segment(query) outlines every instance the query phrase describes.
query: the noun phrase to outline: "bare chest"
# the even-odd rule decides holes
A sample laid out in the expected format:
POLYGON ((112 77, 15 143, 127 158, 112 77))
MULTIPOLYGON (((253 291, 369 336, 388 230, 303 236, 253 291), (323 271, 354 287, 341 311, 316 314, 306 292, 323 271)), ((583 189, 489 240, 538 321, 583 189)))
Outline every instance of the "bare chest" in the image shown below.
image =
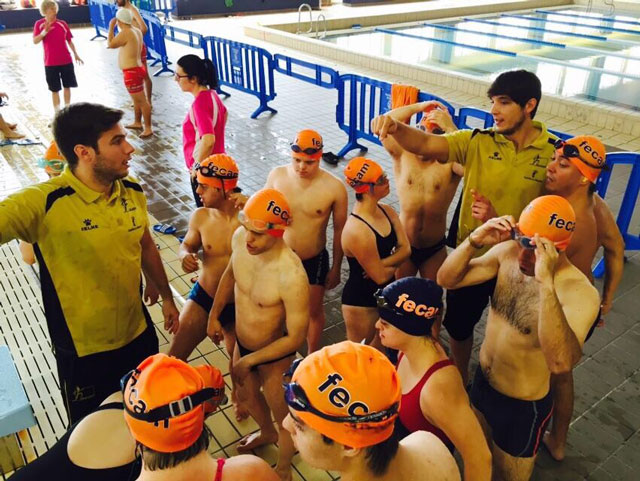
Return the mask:
POLYGON ((249 301, 258 308, 265 308, 280 305, 282 301, 279 289, 279 277, 278 270, 257 262, 248 255, 244 256, 239 256, 235 258, 233 266, 236 285, 236 293, 241 295, 244 299, 236 299, 236 301, 249 301))
POLYGON ((224 256, 230 256, 232 251, 231 242, 233 233, 239 225, 237 221, 230 222, 221 220, 212 219, 200 228, 202 246, 205 256, 217 257, 224 256))
POLYGON ((299 217, 303 216, 308 219, 317 219, 322 220, 328 218, 331 213, 333 202, 333 198, 332 193, 327 191, 326 185, 323 187, 320 182, 315 181, 307 186, 303 186, 296 182, 289 181, 285 182, 275 182, 275 188, 283 193, 289 202, 292 212, 293 218, 299 217))
POLYGON ((404 197, 419 197, 425 195, 438 195, 448 192, 452 183, 452 173, 451 166, 447 164, 441 164, 435 161, 424 161, 414 155, 404 154, 400 161, 394 162, 394 173, 398 190, 404 192, 404 197))
POLYGON ((491 302, 492 309, 498 314, 512 327, 525 336, 533 335, 537 337, 537 327, 539 312, 539 286, 533 277, 525 276, 520 274, 517 261, 501 266, 495 290, 491 302))

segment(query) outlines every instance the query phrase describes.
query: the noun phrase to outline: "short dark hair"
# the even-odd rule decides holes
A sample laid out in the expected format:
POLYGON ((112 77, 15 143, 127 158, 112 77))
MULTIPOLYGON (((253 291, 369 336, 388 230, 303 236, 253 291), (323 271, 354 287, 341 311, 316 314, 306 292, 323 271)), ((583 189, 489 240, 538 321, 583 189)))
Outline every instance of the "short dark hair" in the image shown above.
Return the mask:
POLYGON ((162 470, 175 467, 182 463, 186 462, 208 449, 212 434, 207 425, 205 424, 202 432, 196 441, 190 446, 184 450, 172 453, 168 453, 158 452, 140 443, 138 445, 142 452, 142 457, 145 468, 151 471, 162 470))
POLYGON ((74 151, 76 145, 83 145, 90 146, 98 152, 98 140, 101 135, 115 126, 122 119, 123 111, 98 104, 81 102, 66 106, 56 114, 52 127, 54 138, 59 149, 66 159, 71 170, 74 170, 78 163, 78 158, 74 151))
POLYGON ((595 183, 590 182, 589 184, 588 191, 588 195, 591 196, 595 193, 597 192, 597 187, 595 183))
MULTIPOLYGON (((377 444, 365 448, 365 453, 366 467, 370 470, 374 477, 378 477, 382 476, 386 473, 391 462, 397 453, 401 436, 396 427, 389 438, 377 444)), ((330 445, 335 441, 322 434, 322 438, 325 444, 330 445)))
POLYGON ((534 119, 541 97, 541 83, 538 77, 533 73, 526 70, 512 70, 500 74, 492 83, 487 92, 489 98, 500 95, 506 95, 523 108, 526 104, 532 98, 536 100, 536 106, 532 111, 530 117, 534 119))
POLYGON ((218 73, 216 68, 210 59, 207 58, 203 59, 196 55, 192 54, 187 54, 178 59, 177 63, 190 78, 196 78, 199 85, 206 86, 212 89, 216 89, 218 86, 218 73))
POLYGON ((357 201, 362 201, 364 197, 362 193, 357 193, 355 194, 356 200, 357 201))

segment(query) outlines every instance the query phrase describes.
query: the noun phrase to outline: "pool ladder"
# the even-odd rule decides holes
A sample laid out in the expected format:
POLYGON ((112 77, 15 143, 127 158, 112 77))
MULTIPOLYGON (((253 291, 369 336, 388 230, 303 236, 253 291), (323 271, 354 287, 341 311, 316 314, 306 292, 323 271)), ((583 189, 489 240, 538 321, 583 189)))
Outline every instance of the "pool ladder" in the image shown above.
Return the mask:
POLYGON ((315 38, 322 38, 326 37, 327 29, 327 23, 326 18, 324 14, 320 13, 314 22, 312 13, 312 9, 311 5, 304 3, 299 6, 298 13, 298 22, 296 28, 296 34, 309 34, 314 33, 315 38), (305 31, 301 30, 302 16, 304 10, 308 10, 309 16, 309 28, 305 31), (320 32, 320 26, 322 23, 322 32, 320 32))

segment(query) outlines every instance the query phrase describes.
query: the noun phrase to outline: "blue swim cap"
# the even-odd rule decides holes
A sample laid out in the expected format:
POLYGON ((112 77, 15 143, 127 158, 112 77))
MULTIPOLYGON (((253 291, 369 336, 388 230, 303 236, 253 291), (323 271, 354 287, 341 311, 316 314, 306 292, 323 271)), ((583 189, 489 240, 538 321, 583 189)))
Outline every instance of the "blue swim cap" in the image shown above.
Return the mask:
POLYGON ((443 304, 442 300, 443 290, 433 280, 415 277, 407 277, 395 281, 376 293, 379 316, 384 320, 406 333, 415 336, 430 336, 432 326, 437 316, 442 310, 443 304))

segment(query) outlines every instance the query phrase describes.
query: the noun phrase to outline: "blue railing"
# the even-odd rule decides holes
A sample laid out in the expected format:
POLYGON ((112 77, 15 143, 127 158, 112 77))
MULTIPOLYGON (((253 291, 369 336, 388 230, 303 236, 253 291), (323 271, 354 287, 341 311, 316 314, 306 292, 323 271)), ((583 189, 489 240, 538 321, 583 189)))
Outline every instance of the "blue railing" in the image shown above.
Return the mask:
MULTIPOLYGON (((217 69, 220 84, 248 93, 257 97, 260 102, 259 107, 251 114, 251 118, 255 119, 262 113, 268 111, 276 114, 278 112, 267 104, 276 97, 275 88, 273 58, 271 54, 264 49, 251 45, 216 37, 205 37, 207 46, 205 50, 217 69)), ((225 91, 220 92, 227 95, 225 91)))
POLYGON ((482 124, 483 128, 489 128, 494 124, 494 120, 492 115, 488 112, 479 109, 468 107, 464 107, 459 109, 456 126, 460 129, 465 129, 474 128, 467 123, 468 118, 474 118, 479 120, 482 124))
POLYGON ((110 3, 104 0, 90 0, 89 3, 90 18, 97 34, 90 40, 94 40, 97 38, 106 38, 107 36, 111 19, 115 17, 116 7, 114 3, 110 3))
POLYGON ((273 57, 275 71, 291 77, 329 89, 337 88, 339 76, 338 72, 328 67, 297 59, 279 54, 275 54, 273 57), (303 74, 300 70, 304 70, 303 74))
MULTIPOLYGON (((638 234, 630 234, 629 228, 637 200, 640 188, 640 154, 629 152, 617 152, 606 155, 606 163, 609 168, 601 173, 596 184, 598 194, 603 198, 605 198, 613 169, 617 165, 632 165, 631 170, 621 205, 618 214, 616 222, 625 242, 625 250, 640 250, 640 238, 638 234)), ((595 277, 601 277, 604 272, 604 259, 601 259, 593 270, 595 277)))
POLYGON ((145 11, 140 11, 141 15, 147 27, 147 31, 145 35, 144 39, 148 52, 148 58, 153 59, 151 66, 154 66, 160 63, 162 67, 152 75, 157 76, 166 72, 173 73, 173 70, 168 67, 169 63, 165 41, 165 33, 164 28, 160 21, 156 15, 145 11))

